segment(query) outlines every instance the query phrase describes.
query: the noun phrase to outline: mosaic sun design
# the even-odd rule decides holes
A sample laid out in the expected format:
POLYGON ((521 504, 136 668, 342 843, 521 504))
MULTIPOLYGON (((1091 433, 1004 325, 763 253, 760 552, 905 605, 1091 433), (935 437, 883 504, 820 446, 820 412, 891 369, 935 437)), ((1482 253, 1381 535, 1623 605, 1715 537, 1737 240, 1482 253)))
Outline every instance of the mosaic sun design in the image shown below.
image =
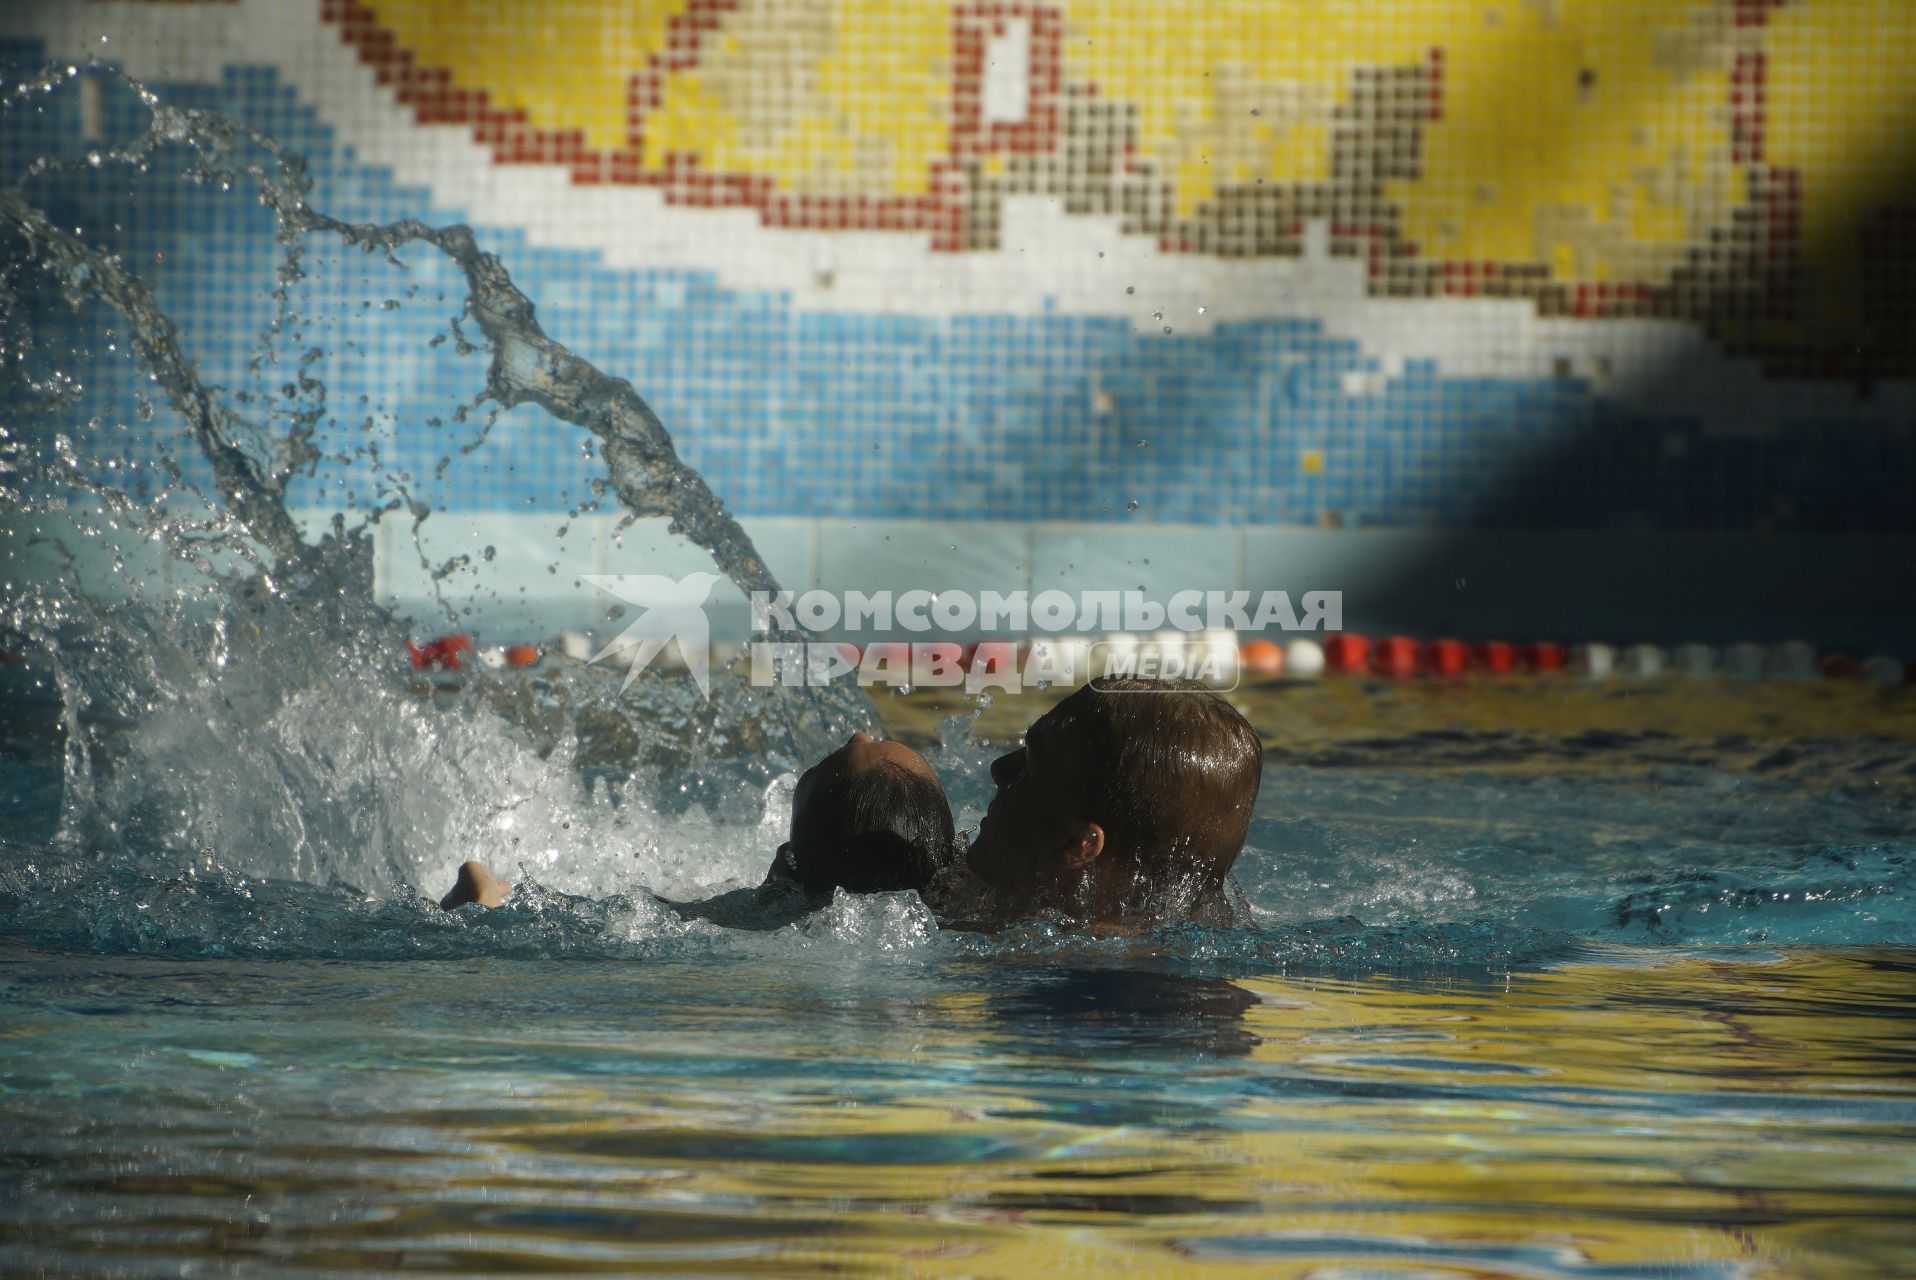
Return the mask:
POLYGON ((1916 203, 1896 140, 1916 130, 1916 18, 1892 0, 1409 0, 1373 5, 1273 0, 893 4, 888 0, 578 0, 561 8, 499 0, 323 0, 323 15, 423 123, 466 123, 499 163, 562 165, 577 183, 650 185, 688 207, 754 207, 768 226, 918 232, 940 253, 997 247, 1006 196, 1046 194, 1075 214, 1113 216, 1169 254, 1297 256, 1309 222, 1328 225, 1332 254, 1363 260, 1373 295, 1530 298, 1543 315, 1687 319, 1779 374, 1860 377, 1916 373, 1916 203))

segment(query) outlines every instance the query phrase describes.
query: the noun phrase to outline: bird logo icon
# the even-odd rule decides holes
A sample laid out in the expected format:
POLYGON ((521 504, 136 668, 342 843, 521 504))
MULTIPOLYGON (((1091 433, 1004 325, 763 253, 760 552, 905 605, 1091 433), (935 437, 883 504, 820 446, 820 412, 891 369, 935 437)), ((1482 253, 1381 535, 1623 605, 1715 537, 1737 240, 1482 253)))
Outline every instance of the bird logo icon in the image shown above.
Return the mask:
POLYGON ((703 606, 721 575, 699 571, 677 579, 659 575, 581 575, 581 579, 641 610, 638 617, 588 662, 595 663, 612 654, 635 647, 622 688, 622 693, 666 646, 676 640, 685 665, 704 696, 710 698, 709 622, 703 606))

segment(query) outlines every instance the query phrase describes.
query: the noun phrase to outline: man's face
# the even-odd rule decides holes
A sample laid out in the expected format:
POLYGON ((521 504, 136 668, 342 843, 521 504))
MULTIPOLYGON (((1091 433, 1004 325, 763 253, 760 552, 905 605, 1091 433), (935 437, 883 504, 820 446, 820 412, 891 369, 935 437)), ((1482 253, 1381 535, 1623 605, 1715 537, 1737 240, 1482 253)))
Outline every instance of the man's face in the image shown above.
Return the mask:
POLYGON ((1060 725, 1047 715, 1031 727, 1021 747, 998 758, 990 768, 996 791, 967 851, 968 866, 992 892, 1001 913, 1014 914, 1027 909, 1041 893, 1066 873, 1061 856, 1086 817, 1081 803, 1088 792, 1083 753, 1073 750, 1069 722, 1060 725))

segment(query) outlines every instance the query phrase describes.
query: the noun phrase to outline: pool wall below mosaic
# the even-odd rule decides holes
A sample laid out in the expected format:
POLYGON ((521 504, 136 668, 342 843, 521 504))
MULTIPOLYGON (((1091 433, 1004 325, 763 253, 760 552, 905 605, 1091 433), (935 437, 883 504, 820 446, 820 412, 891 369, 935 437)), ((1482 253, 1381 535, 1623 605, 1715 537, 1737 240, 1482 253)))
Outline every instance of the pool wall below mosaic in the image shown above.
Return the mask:
MULTIPOLYGON (((1089 527, 1081 524, 747 517, 742 522, 784 589, 794 592, 995 592, 1140 593, 1161 605, 1181 591, 1342 592, 1344 627, 1362 633, 1489 639, 1723 644, 1804 639, 1826 649, 1916 655, 1916 625, 1896 584, 1916 555, 1911 535, 1761 535, 1730 533, 1541 531, 1521 533, 1279 529, 1147 524, 1089 527)), ((450 513, 423 522, 387 521, 373 537, 375 594, 423 636, 462 629, 488 643, 539 640, 569 629, 607 638, 629 622, 636 609, 588 582, 587 575, 653 575, 674 580, 713 569, 710 558, 651 519, 625 528, 613 517, 450 513)), ((9 550, 0 567, 13 586, 70 584, 76 572, 96 592, 128 578, 148 591, 186 571, 143 538, 77 536, 70 520, 0 517, 9 550)), ((715 639, 744 639, 752 625, 744 596, 721 579, 705 606, 715 639)), ((314 536, 331 522, 331 513, 306 511, 300 521, 314 536)), ((939 630, 936 638, 975 639, 987 633, 975 626, 939 630)), ((927 639, 927 635, 867 630, 856 638, 927 639)))

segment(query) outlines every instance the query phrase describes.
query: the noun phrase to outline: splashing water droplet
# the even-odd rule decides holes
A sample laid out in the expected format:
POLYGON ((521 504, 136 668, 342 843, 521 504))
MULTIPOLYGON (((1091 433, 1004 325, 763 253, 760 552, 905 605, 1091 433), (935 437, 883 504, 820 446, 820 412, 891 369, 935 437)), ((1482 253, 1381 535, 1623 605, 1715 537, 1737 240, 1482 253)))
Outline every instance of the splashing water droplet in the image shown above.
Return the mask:
MULTIPOLYGON (((363 853, 347 828, 329 826, 337 809, 365 810, 380 827, 398 832, 437 830, 434 802, 456 807, 475 798, 461 778, 409 779, 401 789, 374 773, 353 773, 388 746, 406 758, 463 757, 475 742, 504 753, 496 763, 534 771, 510 784, 541 795, 569 776, 560 768, 547 779, 513 741, 497 737, 490 718, 463 715, 441 722, 420 715, 390 715, 385 677, 378 672, 359 682, 360 643, 389 652, 399 649, 391 621, 370 599, 370 558, 361 554, 360 532, 335 524, 339 553, 304 539, 288 511, 285 486, 301 468, 308 439, 296 434, 278 457, 254 456, 234 444, 257 432, 256 424, 235 414, 229 405, 265 402, 274 418, 291 411, 318 413, 324 387, 304 374, 279 384, 285 405, 274 398, 270 369, 281 365, 278 356, 254 365, 257 393, 208 387, 172 343, 172 328, 128 262, 92 247, 93 233, 65 230, 12 189, 0 192, 0 226, 27 231, 38 259, 77 292, 110 303, 132 327, 129 337, 157 396, 133 391, 133 416, 143 423, 155 418, 155 399, 175 405, 192 442, 199 444, 228 510, 209 531, 248 539, 242 560, 256 567, 252 585, 232 592, 231 605, 246 611, 248 632, 340 641, 338 646, 286 642, 251 645, 249 654, 222 644, 206 655, 205 671, 243 668, 240 678, 251 682, 247 706, 269 693, 287 708, 274 731, 305 714, 302 699, 324 687, 329 708, 343 695, 346 714, 313 718, 313 741, 335 758, 316 760, 315 768, 335 771, 358 791, 352 806, 339 805, 331 782, 290 793, 277 779, 265 778, 257 786, 160 770, 148 788, 194 801, 177 807, 192 814, 190 834, 200 850, 216 844, 198 837, 219 823, 267 822, 285 806, 292 825, 310 833, 310 848, 259 850, 276 873, 321 881, 337 873, 353 880, 416 886, 424 856, 363 853), (242 786, 258 814, 236 813, 236 806, 197 803, 202 797, 238 795, 242 786), (292 612, 326 606, 331 622, 311 614, 281 617, 268 601, 298 601, 292 612), (452 752, 415 750, 419 746, 453 745, 452 752), (321 672, 321 679, 304 678, 308 662, 321 672), (351 712, 355 696, 365 703, 363 717, 351 712)), ((151 147, 186 142, 212 158, 227 153, 231 139, 266 148, 270 160, 261 168, 213 160, 188 180, 224 191, 255 185, 289 246, 303 237, 333 238, 402 267, 393 251, 412 244, 444 254, 467 285, 466 323, 477 324, 499 360, 487 386, 497 403, 520 396, 536 377, 540 403, 560 419, 584 425, 607 443, 643 446, 623 456, 608 448, 602 474, 592 480, 594 494, 617 496, 637 516, 665 516, 687 527, 687 537, 711 553, 719 568, 747 589, 777 586, 748 539, 711 496, 700 476, 672 460, 664 426, 623 380, 608 378, 539 330, 530 302, 464 227, 433 228, 409 220, 384 226, 349 224, 313 208, 297 157, 215 113, 162 107, 153 94, 139 89, 139 100, 154 114, 149 129, 135 144, 85 153, 86 162, 99 167, 111 161, 143 171, 151 147), (667 464, 634 466, 633 456, 667 458, 667 464)), ((803 715, 766 709, 768 737, 785 755, 809 755, 819 713, 863 723, 870 706, 854 687, 849 694, 806 692, 803 715)), ((410 471, 365 476, 390 511, 421 519, 445 507, 413 501, 390 486, 410 484, 410 471)), ((380 421, 366 415, 362 430, 375 438, 391 432, 394 416, 380 407, 380 421)), ((475 804, 474 830, 491 823, 495 831, 515 820, 509 813, 486 816, 484 804, 475 804)), ((220 826, 229 836, 217 845, 251 850, 259 844, 236 826, 220 826)), ((275 344, 289 334, 297 342, 303 318, 274 319, 275 344)), ((352 510, 368 488, 342 486, 331 491, 352 510)), ((171 529, 142 520, 125 525, 164 539, 171 529)), ((298 254, 290 251, 280 288, 290 293, 298 254)), ((162 699, 142 696, 132 719, 146 718, 162 699)), ((92 463, 106 473, 122 472, 124 461, 107 456, 92 463)), ((69 777, 79 808, 90 806, 77 772, 69 777)), ((539 818, 532 845, 550 840, 550 818, 539 818)), ((462 339, 456 319, 451 327, 462 355, 481 350, 462 339)), ((341 309, 363 299, 373 286, 368 278, 357 298, 338 300, 341 309)), ((120 817, 101 802, 99 819, 110 826, 120 817)), ((77 378, 54 375, 77 394, 84 390, 77 378)), ((498 549, 487 544, 476 558, 492 562, 498 549)), ((557 824, 560 830, 599 825, 572 820, 557 824)), ((199 698, 217 716, 221 698, 199 698)), ((353 431, 356 425, 343 414, 337 432, 353 431)), ((170 255, 155 251, 140 258, 164 262, 170 255)), ((416 286, 394 291, 407 298, 419 297, 416 286)), ((79 472, 78 461, 60 460, 66 471, 79 472)), ((383 311, 399 307, 397 296, 380 304, 383 311)), ((250 726, 234 721, 242 739, 250 726)), ((42 616, 59 619, 50 604, 42 616)), ((14 605, 0 601, 0 617, 14 605)))

